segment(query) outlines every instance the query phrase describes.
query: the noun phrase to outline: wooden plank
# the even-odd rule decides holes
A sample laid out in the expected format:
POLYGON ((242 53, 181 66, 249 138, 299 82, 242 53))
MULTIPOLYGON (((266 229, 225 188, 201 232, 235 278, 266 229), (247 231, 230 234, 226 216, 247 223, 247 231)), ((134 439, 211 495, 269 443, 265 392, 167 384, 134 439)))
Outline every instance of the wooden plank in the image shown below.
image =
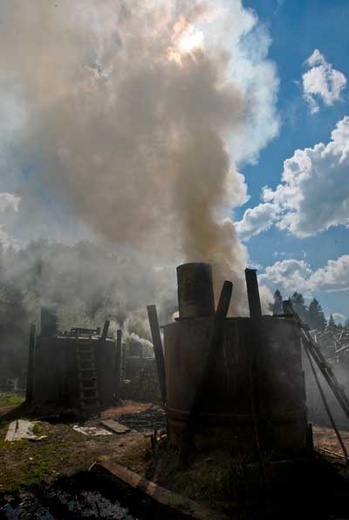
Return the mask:
POLYGON ((113 482, 120 485, 122 489, 126 489, 133 490, 146 496, 157 509, 161 507, 164 512, 163 518, 180 519, 189 518, 193 520, 227 520, 231 517, 208 508, 190 499, 156 484, 140 475, 120 465, 107 461, 109 462, 96 462, 89 470, 94 473, 101 473, 111 478, 113 482))
POLYGON ((101 424, 112 431, 117 434, 123 434, 129 432, 130 430, 129 428, 116 421, 112 420, 104 420, 99 423, 101 424))
POLYGON ((8 428, 7 435, 6 433, 5 441, 12 442, 15 438, 15 436, 17 428, 17 421, 12 421, 14 422, 11 422, 8 428))

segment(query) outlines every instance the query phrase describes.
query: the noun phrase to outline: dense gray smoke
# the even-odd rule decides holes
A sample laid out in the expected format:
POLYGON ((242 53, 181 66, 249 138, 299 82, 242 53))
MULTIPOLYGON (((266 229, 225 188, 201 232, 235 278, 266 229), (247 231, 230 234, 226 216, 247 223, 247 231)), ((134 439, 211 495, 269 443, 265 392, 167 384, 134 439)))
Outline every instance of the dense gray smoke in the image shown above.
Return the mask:
POLYGON ((2 5, 3 29, 0 66, 12 82, 23 87, 28 114, 22 145, 30 152, 30 160, 40 165, 37 177, 60 197, 64 197, 91 228, 115 244, 140 251, 161 261, 208 261, 214 264, 218 288, 224 278, 236 281, 235 303, 242 302, 242 285, 240 281, 247 259, 245 248, 238 242, 230 216, 231 209, 246 198, 245 184, 236 167, 237 162, 255 156, 259 150, 276 132, 273 109, 276 81, 272 68, 264 60, 265 51, 253 50, 259 69, 252 73, 253 62, 238 52, 238 44, 256 24, 256 19, 236 0, 229 9, 221 2, 159 0, 37 0, 30 2, 3 0, 2 5), (236 71, 243 70, 242 81, 234 81, 234 58, 236 71), (263 117, 269 126, 262 134, 260 121, 263 117), (254 74, 259 75, 262 88, 258 90, 254 74), (232 55, 218 42, 225 39, 232 55), (270 86, 270 96, 265 94, 266 86, 270 86), (245 150, 240 149, 245 137, 245 150), (210 36, 205 40, 206 29, 210 36))

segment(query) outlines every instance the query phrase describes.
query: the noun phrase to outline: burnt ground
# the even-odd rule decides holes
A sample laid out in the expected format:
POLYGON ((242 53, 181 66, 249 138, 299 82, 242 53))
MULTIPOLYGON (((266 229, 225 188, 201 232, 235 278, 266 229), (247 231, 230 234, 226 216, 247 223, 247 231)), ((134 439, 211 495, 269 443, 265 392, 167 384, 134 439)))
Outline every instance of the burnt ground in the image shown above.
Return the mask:
MULTIPOLYGON (((341 451, 334 433, 329 428, 314 427, 314 447, 326 449, 316 456, 311 465, 298 464, 281 471, 275 480, 274 468, 263 473, 248 465, 243 466, 240 461, 232 461, 222 452, 199 455, 188 470, 178 472, 178 453, 168 448, 164 439, 151 447, 150 436, 152 430, 141 428, 125 434, 99 437, 87 437, 73 430, 73 423, 51 423, 43 420, 37 427, 37 433, 48 437, 40 442, 22 441, 5 444, 4 439, 10 419, 0 418, 0 505, 3 518, 94 518, 117 518, 124 519, 141 518, 123 510, 127 505, 117 502, 112 491, 106 492, 108 486, 100 483, 86 471, 96 460, 116 462, 175 491, 223 512, 234 513, 233 517, 242 519, 263 518, 309 518, 339 520, 349 519, 349 471, 344 459, 340 457, 341 451)), ((100 419, 118 419, 122 415, 127 417, 138 412, 144 412, 153 406, 148 403, 125 402, 120 406, 103 411, 101 418, 87 421, 86 425, 98 425, 100 419)), ((342 432, 343 437, 349 451, 349 432, 342 432)))

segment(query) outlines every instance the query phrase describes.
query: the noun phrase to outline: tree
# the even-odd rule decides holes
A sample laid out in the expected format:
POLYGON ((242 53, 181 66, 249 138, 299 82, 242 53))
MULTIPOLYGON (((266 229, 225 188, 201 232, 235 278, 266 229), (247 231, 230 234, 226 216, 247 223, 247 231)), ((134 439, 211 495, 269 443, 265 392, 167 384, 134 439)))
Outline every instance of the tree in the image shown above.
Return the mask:
POLYGON ((307 307, 306 307, 303 295, 300 293, 296 292, 292 295, 291 299, 291 303, 294 311, 299 317, 302 321, 307 322, 308 312, 307 307))
POLYGON ((325 327, 326 325, 326 320, 324 314, 320 305, 318 301, 314 298, 311 302, 309 306, 308 311, 307 322, 310 328, 313 329, 319 328, 321 329, 325 327))
POLYGON ((269 308, 273 315, 276 315, 283 314, 283 308, 282 301, 283 299, 281 294, 279 290, 277 289, 274 294, 274 302, 271 304, 269 304, 269 308))
POLYGON ((335 322, 332 314, 331 314, 329 319, 328 326, 329 327, 336 327, 336 323, 335 322))

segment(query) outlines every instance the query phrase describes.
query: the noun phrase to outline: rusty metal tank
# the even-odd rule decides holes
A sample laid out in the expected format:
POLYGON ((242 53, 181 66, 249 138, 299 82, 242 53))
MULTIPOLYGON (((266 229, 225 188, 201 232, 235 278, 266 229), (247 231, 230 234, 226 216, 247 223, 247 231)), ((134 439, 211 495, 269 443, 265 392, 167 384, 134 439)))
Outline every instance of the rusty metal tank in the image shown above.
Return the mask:
MULTIPOLYGON (((223 343, 220 347, 211 370, 210 380, 204 392, 201 409, 195 425, 197 434, 211 432, 219 430, 218 439, 227 438, 232 450, 249 455, 262 451, 274 452, 284 456, 299 454, 308 448, 308 430, 305 400, 305 390, 301 359, 300 340, 298 330, 292 318, 265 316, 258 319, 244 318, 227 318, 224 326, 223 343)), ((195 393, 203 374, 213 329, 214 317, 196 317, 184 319, 180 317, 177 321, 164 326, 164 346, 168 416, 170 437, 172 444, 179 446, 187 424, 195 393)))

